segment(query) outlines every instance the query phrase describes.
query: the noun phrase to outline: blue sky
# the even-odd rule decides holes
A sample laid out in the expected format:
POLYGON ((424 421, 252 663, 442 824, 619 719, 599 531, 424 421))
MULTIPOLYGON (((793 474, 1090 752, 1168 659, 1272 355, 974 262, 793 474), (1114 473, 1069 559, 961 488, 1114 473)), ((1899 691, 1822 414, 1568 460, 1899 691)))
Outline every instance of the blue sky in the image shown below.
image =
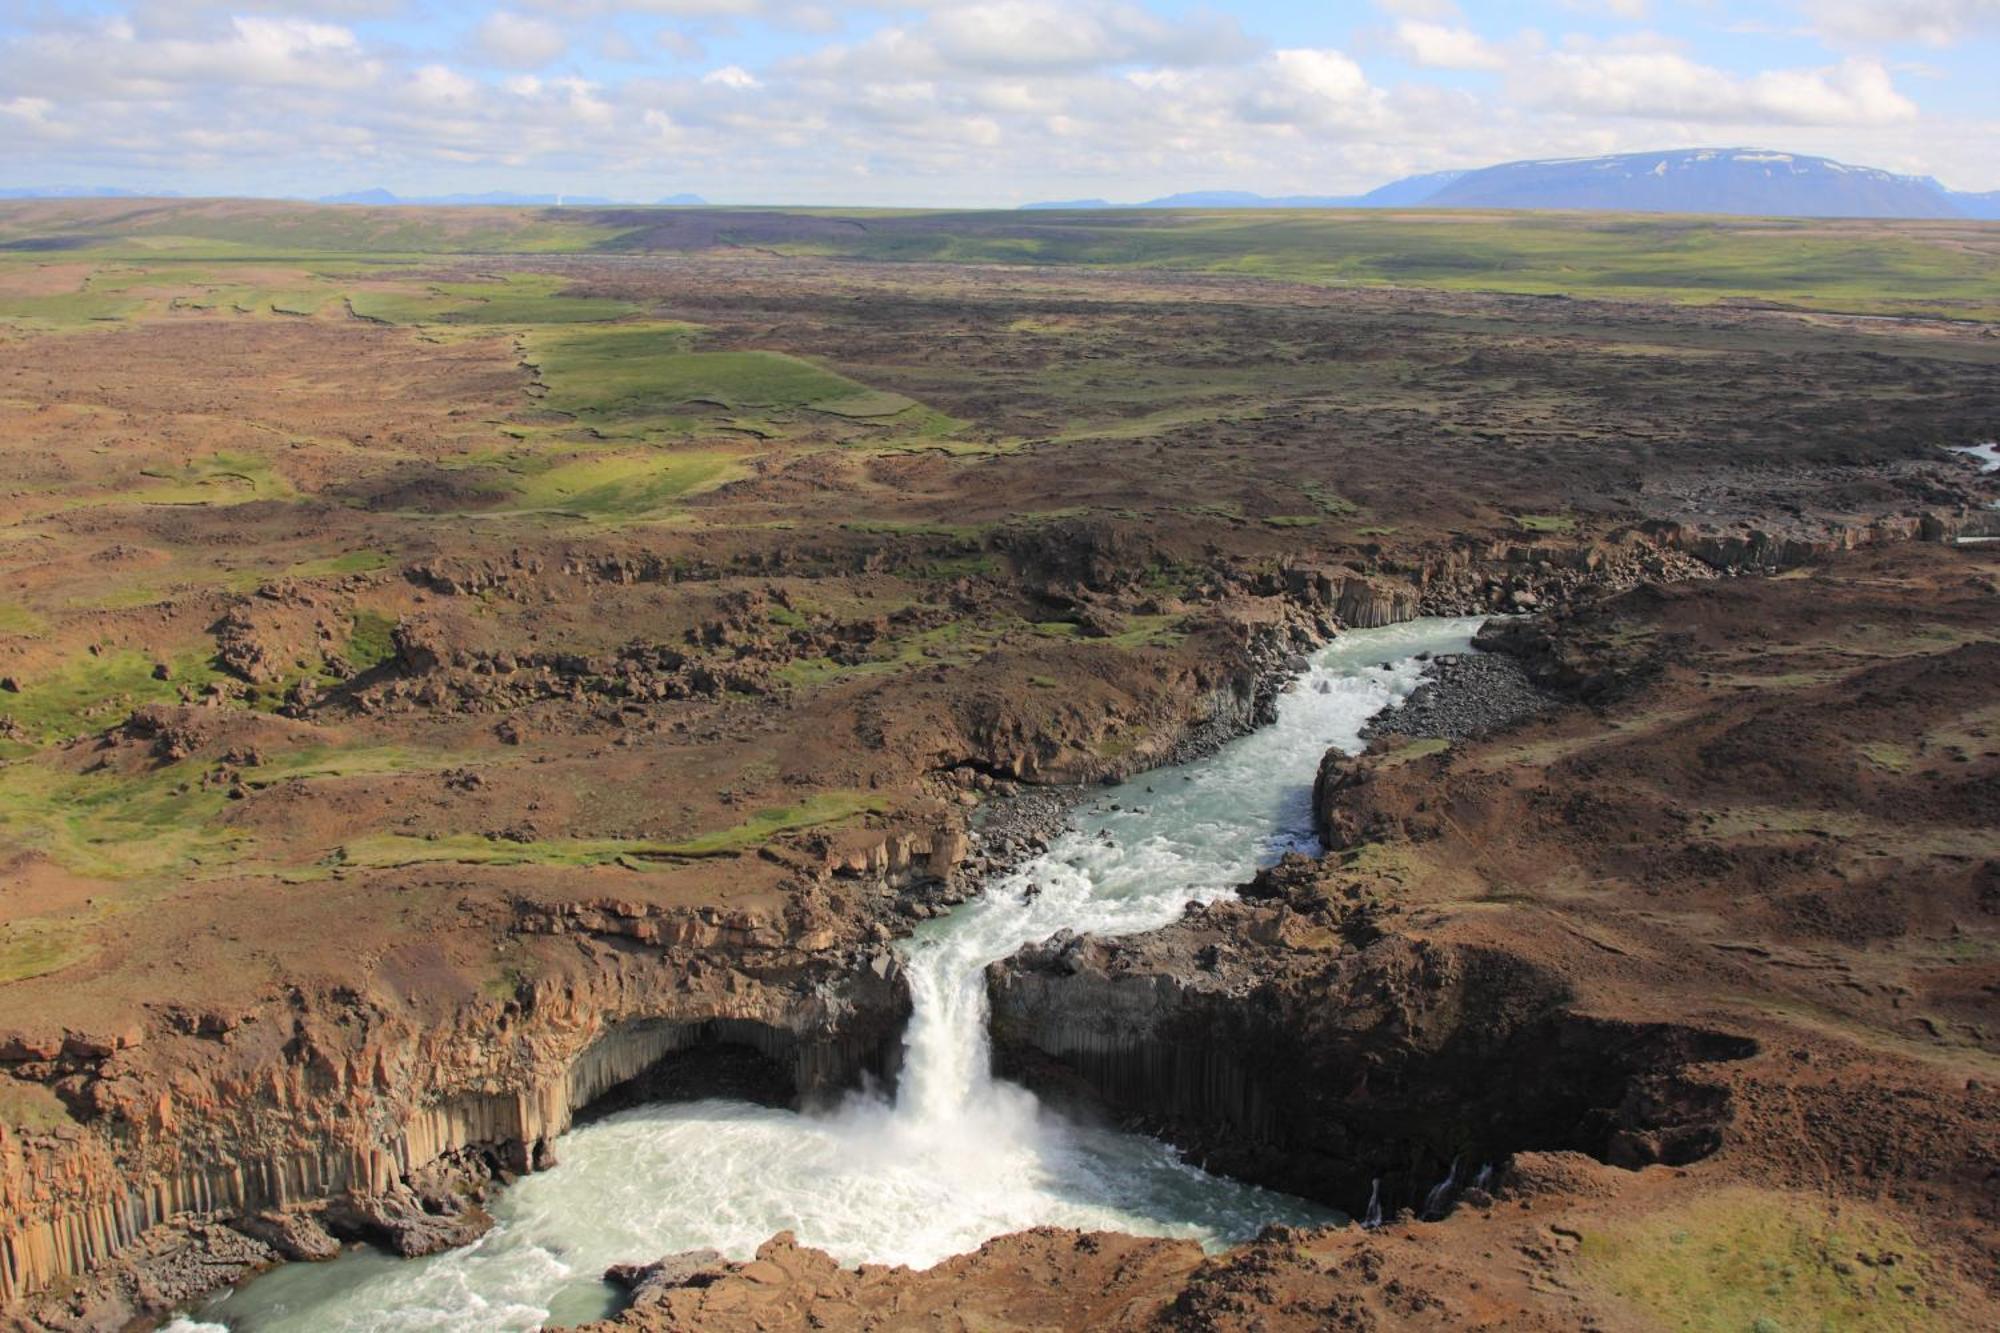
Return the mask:
POLYGON ((2000 189, 2000 0, 1562 0, 1509 4, 1417 0, 1185 3, 1169 0, 931 0, 903 4, 761 0, 525 0, 420 4, 378 0, 6 0, 0 25, 0 184, 32 187, 109 185, 197 193, 316 195, 380 185, 404 194, 507 189, 651 199, 688 190, 722 202, 996 205, 1085 195, 1131 200, 1183 189, 1242 188, 1271 193, 1343 193, 1413 172, 1513 159, 1702 145, 1772 147, 1935 176, 1958 189, 2000 189))

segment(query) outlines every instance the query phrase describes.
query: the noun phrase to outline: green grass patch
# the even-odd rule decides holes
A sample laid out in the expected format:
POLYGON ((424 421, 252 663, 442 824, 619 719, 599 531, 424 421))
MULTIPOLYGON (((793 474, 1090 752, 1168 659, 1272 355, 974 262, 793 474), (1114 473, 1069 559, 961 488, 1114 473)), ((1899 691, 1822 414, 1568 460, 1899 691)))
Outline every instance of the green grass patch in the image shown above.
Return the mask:
POLYGON ((1915 747, 1904 743, 1885 741, 1859 743, 1855 748, 1870 764, 1895 774, 1904 774, 1915 768, 1918 762, 1918 755, 1915 747))
MULTIPOLYGON (((52 1089, 43 1084, 0 1075, 0 1123, 33 1132, 48 1132, 73 1122, 66 1106, 52 1089)), ((6 979, 4 965, 0 965, 0 979, 6 979)))
POLYGON ((1350 517, 1360 513, 1360 506, 1340 495, 1328 487, 1321 485, 1309 485, 1304 488, 1304 493, 1321 514, 1334 517, 1350 517))
POLYGON ((17 602, 0 602, 0 635, 28 638, 36 638, 46 633, 48 626, 45 618, 24 604, 17 602))
POLYGON ((171 680, 154 678, 155 657, 132 650, 120 649, 75 659, 54 670, 23 677, 19 693, 0 693, 0 717, 7 717, 41 744, 53 743, 94 732, 123 720, 132 709, 147 703, 172 701, 183 684, 198 689, 221 675, 205 652, 184 653, 169 659, 171 680))
POLYGON ((612 298, 563 296, 562 291, 573 284, 566 278, 554 275, 510 273, 495 281, 435 284, 435 291, 457 303, 442 316, 443 322, 471 324, 562 324, 610 321, 636 315, 640 308, 631 302, 612 298))
POLYGON ((681 324, 646 324, 587 330, 548 331, 530 337, 529 352, 547 387, 546 406, 586 420, 662 417, 706 409, 742 413, 811 409, 873 419, 889 418, 916 405, 909 399, 879 391, 794 356, 772 351, 697 351, 698 328, 681 324))
POLYGON ((1262 520, 1266 525, 1276 528, 1303 528, 1317 526, 1324 521, 1323 515, 1283 515, 1267 516, 1262 520))
POLYGON ((37 920, 0 925, 0 983, 24 980, 57 972, 89 957, 95 950, 83 939, 80 926, 37 920))
POLYGON ((351 619, 352 628, 343 651, 343 656, 356 671, 365 671, 390 659, 395 651, 392 637, 395 623, 392 619, 374 612, 363 610, 355 612, 351 619))
POLYGON ((376 550, 360 550, 329 557, 301 562, 288 567, 285 571, 286 576, 296 578, 335 577, 371 572, 387 567, 394 559, 388 552, 376 550))
POLYGON ((885 218, 844 238, 777 246, 791 253, 888 260, 1177 269, 1336 285, 1389 284, 1544 295, 1573 295, 1705 303, 1725 299, 1777 301, 1808 308, 1893 313, 1952 311, 1986 319, 2000 312, 2000 277, 1989 238, 1972 224, 1892 224, 1571 213, 1150 210, 1145 213, 1060 212, 998 226, 1001 214, 941 214, 906 229, 885 218))
POLYGON ((721 452, 682 450, 651 450, 643 452, 589 455, 530 472, 514 485, 514 497, 491 512, 552 512, 580 518, 630 518, 655 513, 692 492, 730 478, 740 461, 736 455, 721 452))
POLYGON ((1570 534, 1576 532, 1577 524, 1575 518, 1565 515, 1549 515, 1530 514, 1513 516, 1512 521, 1523 530, 1540 534, 1570 534))
POLYGON ((352 292, 345 297, 348 308, 356 318, 384 324, 401 325, 417 325, 441 321, 445 312, 455 306, 455 302, 430 288, 412 290, 361 290, 352 292))
POLYGON ((1393 768, 1430 756, 1446 752, 1451 744, 1443 738, 1419 738, 1400 746, 1376 760, 1378 767, 1393 768))
POLYGON ((571 283, 558 275, 510 274, 491 280, 466 282, 432 282, 402 290, 358 289, 347 295, 349 309, 359 318, 400 325, 450 324, 455 325, 525 326, 604 322, 638 314, 639 306, 614 298, 570 297, 559 294, 571 283))
MULTIPOLYGON (((132 776, 107 771, 81 774, 63 771, 35 757, 0 765, 0 833, 14 847, 40 852, 68 870, 95 878, 126 881, 179 870, 195 859, 232 856, 245 835, 210 825, 226 801, 221 791, 192 784, 188 773, 175 766, 132 776)), ((43 952, 61 951, 53 936, 41 946, 43 952)))
POLYGON ((143 297, 114 292, 79 291, 47 295, 0 295, 0 323, 55 331, 85 328, 99 323, 120 321, 139 312, 147 304, 143 297))
POLYGON ((1723 1191, 1672 1211, 1584 1235, 1577 1256, 1579 1267, 1663 1327, 1724 1333, 1824 1330, 1887 1331, 1962 1328, 1937 1289, 1930 1263, 1905 1230, 1864 1206, 1736 1189, 1723 1191))
POLYGON ((289 482, 274 470, 270 459, 255 455, 220 452, 191 460, 179 466, 158 466, 141 469, 144 484, 103 496, 81 495, 68 502, 74 507, 93 507, 111 504, 190 505, 231 505, 261 500, 288 499, 297 494, 289 482))

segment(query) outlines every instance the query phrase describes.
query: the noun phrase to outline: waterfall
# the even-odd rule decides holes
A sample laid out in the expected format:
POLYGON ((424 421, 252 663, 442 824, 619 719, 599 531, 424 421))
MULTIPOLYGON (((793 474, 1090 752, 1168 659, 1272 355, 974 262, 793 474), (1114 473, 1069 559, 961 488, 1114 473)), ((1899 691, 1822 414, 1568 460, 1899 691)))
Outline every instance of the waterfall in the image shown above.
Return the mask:
MULTIPOLYGON (((1329 745, 1358 752, 1365 722, 1419 684, 1423 655, 1466 651, 1480 620, 1460 617, 1351 633, 1316 656, 1302 681, 1278 700, 1276 722, 1196 761, 1099 792, 1040 856, 990 884, 978 899, 923 925, 901 946, 913 1003, 896 1096, 858 1092, 830 1111, 808 1114, 721 1100, 642 1106, 597 1121, 562 1138, 560 1167, 524 1178, 497 1198, 494 1231, 468 1248, 409 1262, 368 1254, 280 1269, 203 1308, 202 1316, 244 1333, 528 1329, 601 1317, 611 1298, 599 1276, 607 1265, 706 1247, 740 1259, 786 1228, 842 1261, 930 1265, 1006 1232, 1047 1225, 1188 1237, 1213 1245, 1248 1239, 1272 1221, 1308 1225, 1332 1219, 1313 1204, 1205 1174, 1151 1138, 1066 1121, 991 1071, 985 965, 1064 929, 1119 935, 1169 924, 1191 900, 1221 897, 1285 851, 1312 849, 1311 782, 1329 745)), ((1367 1218, 1380 1222, 1379 1185, 1367 1218)))
POLYGON ((1446 1177, 1426 1195, 1421 1215, 1426 1220, 1436 1220, 1444 1216, 1456 1188, 1460 1159, 1455 1157, 1452 1161, 1446 1177))

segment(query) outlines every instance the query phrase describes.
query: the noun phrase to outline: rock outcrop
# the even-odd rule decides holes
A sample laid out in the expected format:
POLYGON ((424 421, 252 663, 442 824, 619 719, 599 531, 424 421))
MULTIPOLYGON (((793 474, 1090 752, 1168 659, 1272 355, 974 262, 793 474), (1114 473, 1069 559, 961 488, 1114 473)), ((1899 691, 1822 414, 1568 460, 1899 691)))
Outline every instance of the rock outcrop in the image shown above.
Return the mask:
MULTIPOLYGON (((293 990, 271 1007, 215 1018, 163 1015, 159 1029, 127 1047, 12 1039, 5 1049, 10 1074, 51 1087, 74 1118, 50 1134, 0 1131, 0 1299, 11 1300, 96 1268, 145 1240, 149 1252, 175 1249, 157 1233, 178 1230, 184 1241, 220 1233, 182 1225, 190 1217, 234 1223, 256 1265, 276 1257, 324 1257, 326 1235, 367 1239, 407 1255, 472 1240, 486 1225, 476 1200, 488 1180, 532 1171, 553 1162, 552 1144, 580 1110, 683 1053, 719 1046, 749 1047, 773 1065, 795 1097, 809 1098, 891 1069, 909 1003, 898 966, 882 946, 852 943, 858 922, 834 920, 809 892, 790 917, 766 920, 703 910, 675 913, 615 902, 518 906, 514 930, 542 963, 533 980, 465 996, 441 1014, 387 992, 293 990)), ((129 1265, 72 1299, 101 1324, 153 1307, 129 1265)), ((214 1245, 181 1244, 185 1263, 212 1263, 214 1245)))
POLYGON ((1079 1099, 1163 1135, 1209 1168, 1360 1213, 1377 1178, 1388 1206, 1414 1205, 1458 1163, 1463 1170, 1528 1149, 1577 1149, 1629 1165, 1695 1160, 1717 1147, 1728 1110, 1710 1091, 1679 1076, 1685 1065, 1749 1055, 1754 1042, 1692 1027, 1600 1018, 1577 1012, 1561 979, 1501 949, 1433 942, 1382 929, 1369 901, 1351 898, 1316 862, 1294 857, 1244 888, 1242 898, 1191 908, 1181 923, 1123 940, 1058 935, 988 969, 996 1060, 1002 1071, 1060 1099, 1079 1099))

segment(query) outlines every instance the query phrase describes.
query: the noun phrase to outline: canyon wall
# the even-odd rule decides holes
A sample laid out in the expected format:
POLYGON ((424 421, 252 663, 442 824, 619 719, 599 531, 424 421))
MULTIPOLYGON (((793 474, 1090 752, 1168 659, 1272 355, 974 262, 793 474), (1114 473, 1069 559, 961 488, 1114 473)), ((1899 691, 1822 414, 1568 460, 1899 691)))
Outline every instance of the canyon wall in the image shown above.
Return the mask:
POLYGON ((1602 1019, 1574 1011, 1562 980, 1503 949, 1433 942, 1378 930, 1368 909, 1343 901, 1317 862, 1297 857, 1262 874, 1243 899, 1192 907, 1181 922, 1143 935, 1114 939, 1060 935, 992 966, 987 975, 997 1067, 1056 1099, 1080 1102, 1162 1135, 1205 1167, 1360 1213, 1379 1178, 1388 1204, 1415 1203, 1457 1163, 1464 1173, 1523 1149, 1576 1149, 1626 1164, 1691 1161, 1717 1146, 1727 1105, 1679 1072, 1690 1063, 1747 1056, 1751 1042, 1686 1027, 1602 1019))
POLYGON ((517 929, 544 942, 545 973, 507 997, 481 994, 438 1018, 400 1013, 383 996, 292 990, 285 1004, 106 1050, 16 1037, 4 1054, 13 1075, 45 1083, 72 1100, 73 1121, 46 1133, 0 1129, 0 1302, 97 1268, 153 1228, 189 1213, 229 1219, 349 1197, 368 1201, 326 1221, 411 1253, 476 1236, 482 1219, 457 1216, 453 1192, 426 1175, 526 1173, 553 1160, 551 1144, 582 1108, 682 1051, 724 1043, 752 1047, 777 1065, 801 1098, 829 1091, 891 1066, 909 1005, 898 965, 886 948, 835 947, 808 912, 784 925, 604 903, 520 909, 517 929))

